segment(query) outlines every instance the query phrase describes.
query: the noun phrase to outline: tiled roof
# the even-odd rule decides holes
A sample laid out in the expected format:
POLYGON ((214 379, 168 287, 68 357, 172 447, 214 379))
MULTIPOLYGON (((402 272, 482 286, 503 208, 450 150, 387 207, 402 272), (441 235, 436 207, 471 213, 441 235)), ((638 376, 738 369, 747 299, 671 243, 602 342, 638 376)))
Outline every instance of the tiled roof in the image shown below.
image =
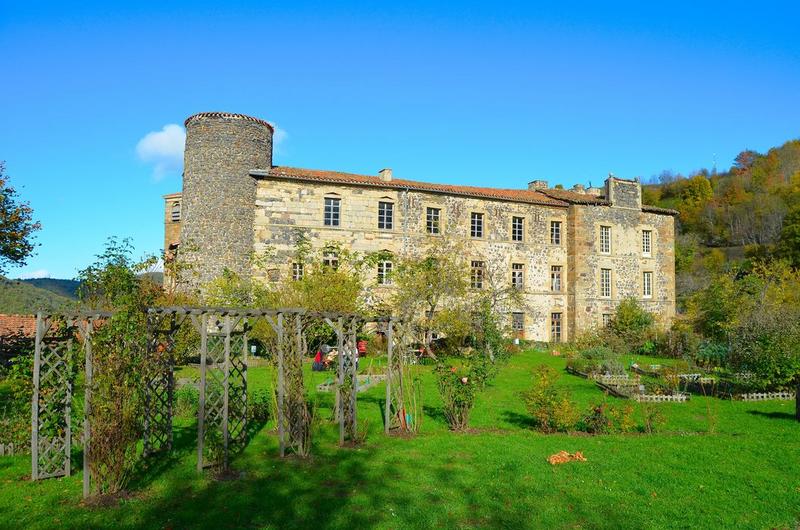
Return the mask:
POLYGON ((0 314, 0 337, 20 336, 29 337, 35 336, 36 317, 32 315, 6 314, 0 314))
POLYGON ((642 211, 652 213, 663 214, 675 216, 679 215, 679 212, 676 210, 659 207, 648 205, 642 205, 642 211))
POLYGON ((273 126, 264 120, 242 114, 222 112, 200 112, 189 117, 185 120, 184 125, 187 126, 191 120, 207 118, 215 119, 219 118, 228 119, 237 119, 254 122, 268 127, 269 129, 274 131, 273 126))
POLYGON ((406 189, 475 197, 528 203, 559 207, 568 207, 567 203, 537 191, 518 189, 505 189, 456 185, 438 184, 400 179, 385 181, 376 176, 354 174, 332 171, 305 169, 280 166, 276 166, 268 170, 251 170, 250 175, 259 178, 285 178, 305 181, 326 182, 394 189, 406 189))
POLYGON ((574 204, 597 205, 611 205, 604 197, 586 193, 584 194, 573 191, 558 189, 546 188, 548 189, 540 189, 541 192, 553 198, 574 204))

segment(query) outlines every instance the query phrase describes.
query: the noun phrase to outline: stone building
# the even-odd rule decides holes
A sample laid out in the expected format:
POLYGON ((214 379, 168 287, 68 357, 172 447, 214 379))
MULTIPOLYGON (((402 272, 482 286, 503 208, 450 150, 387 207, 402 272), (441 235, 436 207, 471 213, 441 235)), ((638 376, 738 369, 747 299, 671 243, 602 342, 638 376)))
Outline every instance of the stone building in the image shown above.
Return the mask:
MULTIPOLYGON (((507 307, 510 325, 525 339, 561 342, 584 330, 605 324, 622 298, 635 297, 665 325, 675 313, 674 220, 676 212, 642 204, 640 183, 609 176, 602 189, 577 186, 570 190, 549 188, 546 181, 534 180, 524 190, 437 184, 395 178, 389 168, 373 176, 272 165, 272 126, 262 120, 238 114, 202 113, 187 118, 183 192, 165 196, 165 250, 192 243, 191 258, 201 284, 215 278, 226 268, 246 277, 252 277, 251 256, 269 247, 280 262, 262 280, 288 282, 297 271, 292 262, 295 230, 303 230, 316 248, 334 241, 355 251, 368 252, 384 250, 396 255, 413 255, 429 239, 444 234, 467 241, 473 288, 482 288, 489 277, 521 289, 523 302, 519 307, 507 307)), ((372 275, 377 289, 391 289, 384 278, 392 262, 380 263, 372 275)))

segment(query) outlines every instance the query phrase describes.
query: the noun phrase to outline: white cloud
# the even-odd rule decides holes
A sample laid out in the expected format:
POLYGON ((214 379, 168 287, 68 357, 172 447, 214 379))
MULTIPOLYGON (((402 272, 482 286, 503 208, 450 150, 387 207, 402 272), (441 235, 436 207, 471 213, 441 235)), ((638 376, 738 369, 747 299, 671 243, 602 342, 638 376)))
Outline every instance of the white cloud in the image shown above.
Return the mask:
POLYGON ((283 150, 282 148, 288 137, 288 133, 284 130, 280 128, 273 122, 268 122, 273 126, 274 130, 273 137, 273 153, 283 154, 283 150))
POLYGON ((48 278, 51 276, 49 271, 45 269, 36 270, 26 273, 20 274, 18 279, 35 279, 48 278))
POLYGON ((159 131, 149 132, 137 143, 136 151, 140 160, 154 166, 153 174, 156 179, 160 179, 169 173, 182 171, 184 149, 186 136, 184 129, 178 124, 167 124, 159 131))

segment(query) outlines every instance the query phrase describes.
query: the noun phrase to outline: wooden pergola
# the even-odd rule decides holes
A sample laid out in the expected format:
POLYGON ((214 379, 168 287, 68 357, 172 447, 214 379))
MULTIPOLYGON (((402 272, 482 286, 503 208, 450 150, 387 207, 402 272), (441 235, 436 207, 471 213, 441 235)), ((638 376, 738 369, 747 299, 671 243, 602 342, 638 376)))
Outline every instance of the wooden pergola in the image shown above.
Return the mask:
MULTIPOLYGON (((301 455, 309 454, 310 426, 302 368, 306 350, 306 329, 310 323, 323 322, 336 332, 338 352, 336 399, 340 444, 357 441, 357 335, 366 323, 376 324, 386 336, 388 352, 384 432, 405 424, 391 410, 403 411, 402 374, 405 355, 396 355, 396 350, 403 347, 407 334, 394 332, 402 325, 391 316, 371 317, 356 314, 311 312, 301 308, 264 309, 178 306, 147 308, 147 359, 156 365, 144 385, 145 404, 143 444, 145 458, 172 449, 174 382, 174 348, 178 332, 187 320, 199 335, 200 376, 198 412, 197 467, 199 472, 209 465, 220 465, 227 470, 231 456, 247 444, 247 401, 248 333, 259 320, 267 322, 274 335, 271 344, 277 367, 277 421, 281 458, 288 450, 301 455), (223 447, 209 447, 221 439, 223 447)), ((83 353, 85 381, 83 443, 83 496, 90 495, 89 451, 92 414, 92 332, 115 314, 97 311, 53 314, 37 313, 33 378, 34 388, 32 404, 32 480, 69 475, 71 468, 71 408, 73 387, 76 374, 69 356, 83 353)))

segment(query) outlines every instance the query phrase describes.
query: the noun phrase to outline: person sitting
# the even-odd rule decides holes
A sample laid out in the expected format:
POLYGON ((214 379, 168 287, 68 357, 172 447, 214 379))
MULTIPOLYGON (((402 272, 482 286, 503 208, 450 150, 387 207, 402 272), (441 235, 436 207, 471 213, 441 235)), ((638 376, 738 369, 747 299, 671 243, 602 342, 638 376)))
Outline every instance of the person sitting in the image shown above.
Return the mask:
POLYGON ((326 367, 323 358, 322 351, 318 350, 314 358, 312 366, 312 371, 323 371, 326 367))

